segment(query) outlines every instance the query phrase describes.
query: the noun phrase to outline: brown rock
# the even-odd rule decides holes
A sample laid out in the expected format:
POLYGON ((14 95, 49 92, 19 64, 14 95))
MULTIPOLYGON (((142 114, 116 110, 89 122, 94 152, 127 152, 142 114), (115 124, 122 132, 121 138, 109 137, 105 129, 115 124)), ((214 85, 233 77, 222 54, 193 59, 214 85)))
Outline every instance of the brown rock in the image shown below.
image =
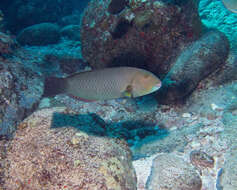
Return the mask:
MULTIPOLYGON (((78 189, 89 190, 99 189, 102 190, 136 190, 136 176, 131 161, 131 155, 127 145, 122 141, 88 134, 84 132, 68 126, 57 128, 51 128, 51 122, 54 118, 54 113, 65 113, 65 108, 55 108, 53 109, 46 109, 36 112, 23 121, 28 125, 17 131, 11 143, 6 156, 6 160, 9 164, 9 168, 4 168, 4 174, 3 181, 5 182, 4 187, 7 189, 20 189, 24 190, 29 189, 41 190, 43 189, 52 190, 65 188, 72 190, 78 189)), ((62 122, 66 118, 61 118, 62 122)))
POLYGON ((147 184, 148 190, 201 190, 202 184, 201 178, 200 177, 193 167, 182 159, 178 157, 173 154, 164 154, 157 156, 153 161, 151 175, 150 174, 148 182, 147 184))
POLYGON ((167 73, 171 66, 170 61, 177 52, 177 48, 181 47, 186 43, 197 39, 201 32, 201 23, 198 14, 196 2, 194 1, 180 5, 151 0, 141 1, 132 0, 127 4, 128 1, 92 0, 85 11, 82 23, 81 31, 82 53, 86 61, 90 63, 93 68, 99 68, 115 66, 133 66, 145 68, 159 75, 167 73), (111 8, 116 7, 116 10, 111 8), (114 6, 111 5, 120 5, 114 6))
POLYGON ((214 159, 206 153, 201 151, 192 151, 190 154, 190 159, 192 164, 198 167, 206 167, 213 168, 214 166, 214 159))

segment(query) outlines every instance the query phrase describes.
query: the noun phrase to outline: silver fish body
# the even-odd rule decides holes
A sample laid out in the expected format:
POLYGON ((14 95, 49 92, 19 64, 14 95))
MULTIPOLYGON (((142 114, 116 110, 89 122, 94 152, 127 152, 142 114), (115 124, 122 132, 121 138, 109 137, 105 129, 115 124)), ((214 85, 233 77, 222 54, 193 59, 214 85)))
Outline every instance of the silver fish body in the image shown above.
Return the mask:
POLYGON ((148 71, 142 69, 131 67, 117 67, 115 68, 109 68, 87 72, 78 73, 62 79, 52 78, 48 79, 45 85, 45 94, 51 95, 55 95, 60 93, 64 93, 86 100, 105 100, 118 98, 125 97, 136 97, 145 95, 155 91, 159 89, 161 85, 161 82, 155 75, 148 71), (146 77, 148 79, 146 82, 146 77), (49 93, 46 92, 49 91, 49 93))

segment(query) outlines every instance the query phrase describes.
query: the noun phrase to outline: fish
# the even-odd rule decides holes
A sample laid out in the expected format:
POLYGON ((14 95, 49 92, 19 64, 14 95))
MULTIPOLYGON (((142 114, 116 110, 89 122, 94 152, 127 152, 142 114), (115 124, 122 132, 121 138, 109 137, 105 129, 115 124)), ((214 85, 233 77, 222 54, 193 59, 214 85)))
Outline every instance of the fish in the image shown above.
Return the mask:
POLYGON ((237 13, 237 0, 222 0, 223 5, 230 11, 234 13, 237 13))
POLYGON ((158 90, 161 86, 161 82, 159 78, 152 73, 146 70, 138 68, 132 67, 114 67, 98 70, 89 71, 78 73, 76 73, 64 78, 49 77, 45 79, 45 83, 43 97, 51 97, 55 96, 59 94, 65 94, 71 96, 80 100, 89 101, 96 101, 113 99, 122 98, 134 98, 146 95, 154 92, 158 90))

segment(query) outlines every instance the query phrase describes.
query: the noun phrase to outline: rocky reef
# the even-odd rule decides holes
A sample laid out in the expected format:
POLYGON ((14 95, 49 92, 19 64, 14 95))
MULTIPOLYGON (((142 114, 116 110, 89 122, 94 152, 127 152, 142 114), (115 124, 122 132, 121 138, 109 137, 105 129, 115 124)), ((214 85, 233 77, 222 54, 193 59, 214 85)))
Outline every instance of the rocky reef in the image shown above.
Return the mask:
POLYGON ((169 154, 164 154, 158 156, 153 160, 152 171, 147 184, 147 189, 150 190, 164 190, 168 189, 173 190, 181 189, 184 190, 201 190, 202 184, 201 179, 199 175, 196 171, 191 165, 175 155, 169 154))
POLYGON ((57 23, 61 23, 61 24, 65 23, 66 17, 71 16, 78 17, 80 13, 87 4, 89 0, 79 0, 81 1, 73 0, 64 0, 60 1, 56 0, 44 0, 46 1, 36 0, 29 1, 21 0, 12 0, 8 1, 4 0, 0 4, 0 8, 2 8, 6 19, 5 25, 11 32, 15 33, 19 33, 23 29, 30 26, 46 22, 57 23))
POLYGON ((162 82, 163 83, 162 87, 157 94, 157 97, 160 102, 166 103, 170 103, 175 101, 182 100, 188 95, 196 88, 200 81, 204 79, 213 72, 220 68, 225 62, 229 54, 229 42, 226 36, 222 33, 218 31, 210 31, 197 41, 192 44, 185 49, 178 57, 171 69, 165 77, 162 82))
POLYGON ((145 68, 161 76, 167 73, 171 67, 171 61, 181 47, 188 43, 198 38, 201 34, 202 26, 198 15, 197 6, 195 1, 179 5, 162 1, 155 1, 151 0, 143 1, 121 1, 118 6, 115 0, 108 0, 102 1, 96 0, 92 0, 84 12, 81 28, 81 37, 83 57, 87 60, 94 69, 115 66, 133 66, 145 68))
POLYGON ((19 33, 17 37, 17 41, 22 45, 32 45, 30 46, 39 45, 47 45, 56 43, 59 41, 60 37, 59 27, 57 25, 50 23, 40 23, 42 24, 37 24, 26 28, 19 33))
MULTIPOLYGON (((200 0, 199 13, 207 28, 203 28, 198 13, 198 0, 129 0, 92 0, 83 15, 82 24, 80 24, 81 5, 87 1, 44 1, 2 0, 0 4, 2 11, 0 15, 0 160, 0 190, 25 189, 105 189, 137 190, 154 189, 216 190, 236 190, 236 167, 237 85, 237 56, 232 38, 235 34, 225 30, 219 31, 208 27, 211 9, 217 1, 200 0), (58 95, 52 98, 42 97, 45 77, 64 77, 77 72, 122 65, 134 66, 150 70, 161 78, 163 86, 157 93, 134 99, 122 99, 94 102, 83 102, 64 95, 58 95)), ((227 26, 235 26, 235 22, 230 21, 227 26)), ((226 22, 227 13, 223 17, 226 22)), ((217 19, 217 24, 222 21, 217 19)))
POLYGON ((62 116, 74 113, 67 113, 65 108, 56 108, 52 109, 47 109, 36 112, 24 121, 18 126, 18 130, 11 142, 5 160, 7 165, 3 179, 4 183, 4 188, 9 189, 47 189, 51 190, 64 188, 69 189, 102 189, 107 190, 111 189, 136 190, 136 179, 135 172, 132 165, 131 158, 131 154, 127 145, 122 141, 117 139, 113 139, 83 132, 83 128, 87 126, 82 126, 82 131, 76 130, 75 128, 69 127, 72 122, 69 117, 62 116), (60 118, 54 118, 54 114, 62 114, 60 118), (66 126, 55 126, 54 122, 63 124, 66 126))

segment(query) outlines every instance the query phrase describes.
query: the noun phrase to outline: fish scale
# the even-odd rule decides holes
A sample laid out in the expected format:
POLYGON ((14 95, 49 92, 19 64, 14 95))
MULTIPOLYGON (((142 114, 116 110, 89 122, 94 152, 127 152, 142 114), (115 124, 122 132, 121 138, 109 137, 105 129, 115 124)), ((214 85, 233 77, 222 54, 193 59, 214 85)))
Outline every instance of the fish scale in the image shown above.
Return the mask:
POLYGON ((157 77, 148 71, 132 67, 117 67, 115 68, 107 68, 102 70, 98 70, 87 72, 74 74, 66 78, 61 79, 55 78, 51 78, 46 80, 45 93, 44 91, 45 96, 52 96, 61 93, 65 93, 81 99, 88 100, 104 100, 125 97, 136 97, 148 94, 155 91, 160 88, 161 82, 157 77), (139 82, 134 83, 133 84, 134 80, 139 82))

